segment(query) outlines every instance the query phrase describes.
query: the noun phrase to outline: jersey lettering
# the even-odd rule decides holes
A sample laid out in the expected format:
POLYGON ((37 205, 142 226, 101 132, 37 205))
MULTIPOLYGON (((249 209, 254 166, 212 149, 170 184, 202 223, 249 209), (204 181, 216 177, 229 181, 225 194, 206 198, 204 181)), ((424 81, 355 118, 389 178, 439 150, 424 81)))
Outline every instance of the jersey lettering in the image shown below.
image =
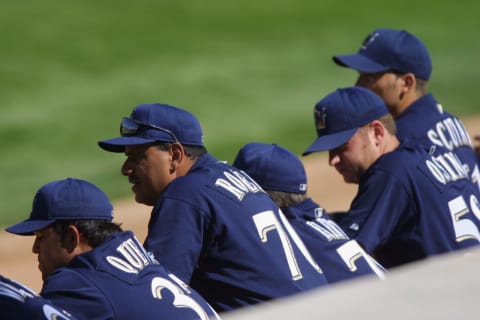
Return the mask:
POLYGON ((241 201, 248 192, 252 192, 254 193, 262 191, 261 187, 252 179, 243 173, 244 172, 234 171, 229 172, 224 170, 223 174, 226 179, 218 178, 215 182, 215 186, 220 187, 228 191, 240 201, 241 201))
MULTIPOLYGON (((25 286, 13 280, 8 280, 17 285, 17 286, 7 283, 0 281, 0 296, 5 296, 26 304, 29 304, 31 298, 33 302, 37 299, 43 299, 25 286)), ((41 309, 45 317, 41 319, 47 319, 70 320, 70 315, 65 314, 47 303, 42 301, 43 304, 41 309)), ((37 302, 39 308, 41 304, 37 302)), ((3 319, 2 315, 0 315, 0 318, 3 319)))
POLYGON ((464 165, 456 155, 451 152, 448 152, 435 157, 431 157, 430 159, 426 160, 426 165, 436 180, 445 185, 447 183, 452 181, 456 181, 462 179, 469 179, 468 170, 468 165, 464 165))
POLYGON ((69 320, 70 318, 62 314, 61 312, 49 305, 45 304, 44 306, 43 304, 43 312, 46 318, 46 319, 57 320, 69 320))
POLYGON ((462 146, 473 146, 469 135, 467 131, 463 125, 458 119, 454 118, 447 118, 436 123, 433 128, 428 131, 427 135, 432 143, 436 145, 445 147, 450 151, 462 146))
POLYGON ((341 228, 333 221, 326 219, 322 218, 318 218, 314 221, 307 221, 306 224, 322 235, 325 239, 329 241, 336 240, 348 240, 349 238, 341 228))
POLYGON ((475 165, 473 170, 472 172, 471 179, 474 184, 476 184, 480 191, 480 171, 478 165, 475 165))
POLYGON ((148 263, 147 257, 140 251, 138 247, 134 244, 132 239, 128 239, 128 240, 121 244, 116 250, 134 267, 139 270, 143 269, 148 263))
POLYGON ((344 262, 349 270, 353 272, 357 271, 356 261, 360 259, 364 259, 369 266, 380 279, 384 279, 386 277, 384 268, 377 263, 371 256, 366 253, 363 249, 355 240, 352 240, 347 242, 338 248, 337 247, 337 252, 344 262))
POLYGON ((152 258, 150 257, 139 243, 137 239, 128 239, 120 244, 117 248, 117 252, 121 255, 121 257, 115 256, 107 256, 106 259, 112 266, 124 272, 137 274, 141 270, 145 267, 153 262, 152 258))
POLYGON ((471 195, 470 198, 470 205, 472 212, 479 221, 480 219, 480 204, 478 199, 473 195, 471 195))
POLYGON ((283 224, 286 230, 298 248, 305 258, 314 269, 319 273, 323 273, 321 269, 311 255, 307 248, 304 244, 300 237, 296 232, 280 209, 279 208, 279 212, 280 220, 283 224))
MULTIPOLYGON (((275 231, 278 233, 291 275, 293 280, 299 280, 303 278, 303 276, 299 267, 297 261, 289 236, 289 234, 294 243, 310 264, 317 272, 322 273, 321 269, 311 256, 303 242, 288 222, 286 218, 282 219, 282 221, 286 228, 283 227, 281 222, 278 220, 273 211, 269 210, 256 214, 252 217, 253 219, 259 235, 262 242, 268 242, 268 233, 271 231, 275 231)), ((283 218, 283 213, 280 211, 280 217, 283 218)))
MULTIPOLYGON (((456 241, 459 242, 469 239, 477 239, 480 243, 480 233, 477 227, 473 222, 473 221, 467 218, 461 218, 467 214, 470 210, 462 194, 461 195, 448 202, 448 205, 450 212, 455 233, 456 241)), ((480 214, 480 206, 477 198, 473 195, 471 195, 469 200, 472 211, 477 218, 480 214)))
POLYGON ((9 285, 4 283, 0 283, 0 295, 9 297, 15 299, 19 301, 23 301, 26 296, 31 298, 33 295, 27 293, 20 289, 17 289, 12 286, 9 285))
MULTIPOLYGON (((208 314, 193 298, 189 296, 189 292, 184 292, 182 289, 183 286, 179 286, 172 281, 180 281, 177 277, 172 278, 170 274, 169 276, 171 280, 160 277, 156 277, 152 279, 151 286, 151 292, 154 298, 161 300, 163 299, 162 293, 163 289, 169 291, 174 297, 172 304, 175 308, 188 308, 195 312, 198 317, 198 319, 205 320, 211 319, 208 314)), ((211 309, 210 311, 215 314, 215 318, 219 319, 217 314, 211 309)))

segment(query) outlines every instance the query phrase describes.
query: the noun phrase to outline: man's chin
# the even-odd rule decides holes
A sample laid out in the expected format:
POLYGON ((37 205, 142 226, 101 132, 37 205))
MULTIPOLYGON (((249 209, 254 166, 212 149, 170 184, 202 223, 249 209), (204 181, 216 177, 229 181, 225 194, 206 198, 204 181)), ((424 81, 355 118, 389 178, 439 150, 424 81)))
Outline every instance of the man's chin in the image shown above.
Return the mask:
POLYGON ((156 202, 157 201, 153 201, 146 199, 140 195, 139 194, 135 194, 135 201, 138 203, 143 204, 149 206, 154 206, 156 202))
POLYGON ((144 204, 143 198, 139 195, 136 193, 135 194, 135 201, 138 203, 144 204))
POLYGON ((355 178, 348 176, 342 174, 342 175, 344 182, 351 184, 357 184, 358 182, 359 181, 355 178))
POLYGON ((41 272, 42 280, 42 281, 46 281, 46 278, 47 280, 49 274, 48 274, 45 272, 40 269, 42 268, 39 268, 40 272, 41 272))
POLYGON ((134 193, 136 202, 141 203, 143 203, 143 194, 140 189, 138 185, 137 184, 133 184, 131 188, 132 192, 134 193))
POLYGON ((342 177, 344 181, 344 182, 349 183, 350 183, 349 180, 350 179, 346 174, 344 171, 337 169, 336 169, 337 171, 342 177))

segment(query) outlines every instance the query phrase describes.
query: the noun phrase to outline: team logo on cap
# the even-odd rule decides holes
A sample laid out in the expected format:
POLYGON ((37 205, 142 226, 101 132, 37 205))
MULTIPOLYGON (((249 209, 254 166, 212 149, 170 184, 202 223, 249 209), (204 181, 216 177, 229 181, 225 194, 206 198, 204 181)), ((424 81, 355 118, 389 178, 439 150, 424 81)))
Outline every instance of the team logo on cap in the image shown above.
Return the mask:
POLYGON ((326 107, 322 107, 321 110, 315 110, 315 122, 317 130, 321 130, 326 128, 326 117, 327 119, 326 107))
POLYGON ((367 37, 364 41, 360 49, 361 50, 366 50, 368 46, 376 40, 376 38, 380 36, 380 33, 378 32, 374 32, 367 36, 367 37))

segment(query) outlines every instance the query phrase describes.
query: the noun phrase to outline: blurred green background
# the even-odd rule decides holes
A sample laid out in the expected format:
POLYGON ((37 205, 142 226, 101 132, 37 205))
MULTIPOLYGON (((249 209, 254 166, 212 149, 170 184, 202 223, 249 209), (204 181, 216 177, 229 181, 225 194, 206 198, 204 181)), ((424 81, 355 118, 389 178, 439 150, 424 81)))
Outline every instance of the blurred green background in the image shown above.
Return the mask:
POLYGON ((217 158, 231 162, 242 145, 250 141, 276 142, 299 154, 314 138, 312 111, 315 102, 334 89, 352 84, 357 76, 353 71, 335 66, 331 59, 332 54, 354 53, 367 34, 376 27, 405 28, 419 36, 429 46, 434 66, 430 88, 446 109, 460 116, 465 116, 478 112, 476 88, 480 75, 479 4, 470 0, 444 1, 373 1, 263 0, 259 1, 143 0, 128 1, 58 0, 29 1, 2 0, 0 4, 0 124, 1 148, 0 225, 6 225, 27 217, 34 193, 45 182, 70 176, 92 181, 105 190, 110 198, 133 197, 126 179, 119 174, 124 155, 104 152, 96 146, 98 140, 117 136, 121 116, 128 116, 134 105, 146 102, 169 103, 186 109, 197 115, 204 128, 206 145, 217 158))

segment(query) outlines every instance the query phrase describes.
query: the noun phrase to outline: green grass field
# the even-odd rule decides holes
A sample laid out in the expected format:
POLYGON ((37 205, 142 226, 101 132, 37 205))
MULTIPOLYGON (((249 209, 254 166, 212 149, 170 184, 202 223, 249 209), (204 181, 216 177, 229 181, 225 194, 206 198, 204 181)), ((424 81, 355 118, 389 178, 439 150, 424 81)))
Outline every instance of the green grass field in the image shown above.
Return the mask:
POLYGON ((204 128, 206 145, 218 159, 232 161, 239 147, 250 141, 276 142, 299 154, 314 138, 312 111, 315 102, 334 89, 353 84, 356 73, 333 65, 331 55, 355 52, 366 35, 376 27, 406 28, 423 39, 431 51, 434 67, 430 89, 449 111, 464 117, 477 111, 476 86, 480 73, 477 63, 480 52, 478 12, 480 5, 468 0, 448 1, 346 1, 284 0, 240 1, 158 0, 115 1, 71 0, 18 1, 3 0, 0 5, 0 134, 2 143, 0 201, 0 225, 10 224, 28 216, 34 192, 45 182, 70 176, 89 180, 103 188, 112 200, 131 195, 129 185, 119 172, 124 155, 104 152, 96 146, 97 140, 117 136, 120 118, 129 114, 134 105, 145 102, 169 103, 189 110, 198 116, 204 128))

